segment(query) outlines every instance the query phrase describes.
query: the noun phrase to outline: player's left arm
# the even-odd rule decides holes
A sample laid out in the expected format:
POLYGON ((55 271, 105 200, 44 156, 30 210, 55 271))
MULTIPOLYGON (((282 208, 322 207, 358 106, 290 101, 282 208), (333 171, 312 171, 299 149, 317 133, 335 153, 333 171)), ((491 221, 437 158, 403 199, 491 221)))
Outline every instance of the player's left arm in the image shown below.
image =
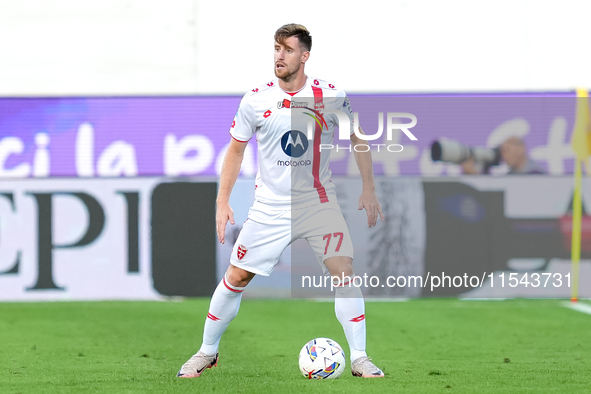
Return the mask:
MULTIPOLYGON (((360 172, 363 184, 362 192, 358 204, 358 210, 366 209, 368 220, 368 227, 376 226, 378 214, 383 222, 384 217, 378 200, 375 191, 373 168, 371 152, 367 141, 363 140, 354 133, 349 137, 354 148, 356 162, 360 172), (355 149, 355 147, 361 145, 366 145, 368 148, 355 149)), ((364 134, 360 126, 359 128, 359 133, 364 134)))

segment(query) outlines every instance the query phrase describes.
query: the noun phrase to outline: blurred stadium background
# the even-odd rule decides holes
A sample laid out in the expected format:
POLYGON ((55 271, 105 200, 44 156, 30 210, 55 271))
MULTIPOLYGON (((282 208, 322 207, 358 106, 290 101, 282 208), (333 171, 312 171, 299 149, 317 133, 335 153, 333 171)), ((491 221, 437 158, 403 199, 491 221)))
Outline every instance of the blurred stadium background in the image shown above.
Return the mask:
MULTIPOLYGON (((33 379, 31 350, 56 337, 16 337, 18 322, 35 325, 34 316, 57 306, 7 303, 14 301, 48 301, 177 300, 181 297, 209 297, 227 267, 232 245, 218 245, 215 234, 215 202, 217 179, 229 138, 227 133, 243 93, 272 78, 272 33, 284 23, 295 22, 307 26, 314 39, 306 74, 327 80, 350 94, 353 108, 369 131, 377 129, 376 103, 417 114, 416 143, 395 132, 393 142, 405 145, 402 153, 374 153, 377 192, 389 220, 370 231, 363 228, 364 216, 357 212, 357 177, 350 153, 336 152, 332 165, 340 201, 355 242, 357 270, 384 275, 420 275, 444 272, 452 275, 570 273, 574 153, 570 143, 577 115, 576 87, 591 87, 586 39, 591 5, 585 1, 500 1, 494 2, 417 0, 316 2, 312 8, 305 3, 263 1, 135 0, 76 1, 72 0, 0 0, 0 294, 6 331, 6 373, 2 379, 13 392, 25 392, 46 381, 33 379), (489 175, 463 176, 460 165, 431 161, 431 143, 445 136, 471 146, 496 147, 511 135, 523 138, 531 158, 540 164, 548 175, 506 176, 507 164, 496 165, 489 175)), ((444 287, 431 291, 413 288, 367 290, 366 297, 388 299, 451 297, 478 299, 547 298, 560 300, 528 306, 528 300, 507 307, 508 320, 530 307, 541 332, 556 333, 552 319, 567 319, 577 311, 558 311, 571 295, 570 287, 493 286, 489 281, 477 289, 444 287), (549 310, 547 322, 540 317, 549 310)), ((256 278, 245 293, 254 309, 265 309, 258 298, 273 298, 271 310, 281 311, 294 303, 292 266, 312 257, 296 243, 293 255, 284 257, 271 278, 256 278)), ((258 165, 255 143, 250 143, 232 199, 237 225, 228 229, 227 239, 235 239, 254 199, 253 180, 258 165)), ((583 181, 582 255, 578 296, 591 298, 591 218, 584 209, 591 206, 591 182, 583 181)), ((580 314, 573 326, 583 331, 567 333, 573 365, 565 366, 579 372, 588 367, 589 316, 580 314)), ((56 371, 57 391, 83 389, 162 391, 179 389, 172 381, 165 389, 156 384, 109 386, 94 382, 63 382, 56 371)), ((452 367, 448 377, 454 383, 411 380, 397 389, 419 390, 456 386, 485 392, 484 383, 455 375, 452 367)), ((124 308, 163 316, 162 308, 149 302, 114 304, 96 302, 82 308, 98 308, 122 317, 124 308)), ((172 346, 158 349, 163 361, 146 369, 166 376, 187 354, 172 346)), ((453 315, 459 301, 420 300, 412 321, 423 325, 438 304, 453 315)), ((558 383, 534 368, 519 389, 544 388, 558 383), (535 386, 530 380, 542 376, 543 385, 535 386)), ((185 301, 180 308, 195 308, 195 315, 186 327, 199 334, 206 301, 185 301)), ((563 371, 566 384, 555 389, 571 392, 590 383, 563 371)), ((447 365, 431 360, 424 372, 439 377, 447 365)), ((444 332, 453 332, 466 316, 460 314, 449 320, 444 332)), ((494 311, 479 317, 485 326, 503 314, 493 305, 494 311)), ((503 392, 516 385, 496 379, 490 388, 503 392)), ((66 320, 77 313, 67 304, 56 313, 66 320)), ((521 356, 533 364, 547 357, 542 352, 521 356)), ((290 369, 298 350, 296 342, 284 362, 290 369)), ((408 307, 388 306, 388 313, 408 313, 408 307)), ((413 349, 397 349, 399 364, 413 349)), ((256 380, 246 381, 247 391, 256 391, 256 380)), ((59 363, 59 349, 47 355, 59 363)), ((591 313, 585 300, 577 309, 591 313)), ((561 352, 557 334, 553 352, 561 352)), ((378 340, 390 341, 384 329, 378 340)), ((405 366, 393 363, 391 373, 405 366)), ((394 318, 379 324, 397 324, 394 318)))

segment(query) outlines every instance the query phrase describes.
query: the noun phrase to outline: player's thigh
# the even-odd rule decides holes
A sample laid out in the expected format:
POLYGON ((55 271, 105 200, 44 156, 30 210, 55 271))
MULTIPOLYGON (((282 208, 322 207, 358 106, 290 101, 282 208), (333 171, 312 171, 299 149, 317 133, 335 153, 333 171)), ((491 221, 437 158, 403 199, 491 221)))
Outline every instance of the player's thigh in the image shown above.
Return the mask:
POLYGON ((286 217, 279 214, 266 214, 262 216, 260 213, 255 217, 261 221, 257 221, 250 219, 245 222, 233 248, 230 263, 233 265, 246 271, 265 276, 269 276, 278 262, 282 253, 291 241, 291 224, 288 216, 286 217))
POLYGON ((319 263, 324 266, 326 261, 330 262, 326 268, 332 273, 334 267, 347 265, 352 267, 353 251, 353 245, 347 228, 332 232, 322 235, 313 236, 306 238, 312 249, 319 263))
POLYGON ((330 269, 332 275, 333 265, 344 265, 340 270, 345 269, 345 265, 351 266, 354 252, 352 242, 348 228, 340 209, 326 209, 314 213, 313 219, 315 223, 313 232, 306 237, 306 239, 312 248, 319 262, 327 274, 327 271, 324 262, 328 260, 335 262, 330 269))

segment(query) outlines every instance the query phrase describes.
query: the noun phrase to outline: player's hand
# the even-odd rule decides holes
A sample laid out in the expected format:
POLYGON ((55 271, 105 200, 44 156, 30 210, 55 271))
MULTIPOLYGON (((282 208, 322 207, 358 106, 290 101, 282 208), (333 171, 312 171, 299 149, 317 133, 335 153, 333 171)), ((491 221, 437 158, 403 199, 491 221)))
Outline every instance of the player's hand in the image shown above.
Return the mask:
POLYGON ((234 217, 234 213, 228 202, 223 203, 217 202, 216 219, 216 228, 219 241, 221 244, 225 244, 225 231, 228 220, 232 226, 235 224, 234 217))
POLYGON ((362 193, 358 203, 358 209, 361 210, 365 208, 367 214, 368 220, 368 227, 372 227, 376 225, 378 216, 378 213, 382 221, 384 221, 384 216, 383 214, 375 192, 373 191, 364 190, 362 193))
POLYGON ((461 167, 463 172, 463 174, 467 174, 476 175, 480 173, 476 167, 473 157, 470 157, 469 159, 461 163, 461 167))

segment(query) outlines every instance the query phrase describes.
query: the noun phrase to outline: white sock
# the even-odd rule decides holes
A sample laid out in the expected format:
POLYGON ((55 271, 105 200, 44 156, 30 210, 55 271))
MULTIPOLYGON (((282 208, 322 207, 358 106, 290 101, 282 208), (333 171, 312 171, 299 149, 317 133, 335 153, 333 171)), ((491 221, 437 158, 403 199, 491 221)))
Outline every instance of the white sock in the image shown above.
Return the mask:
POLYGON ((342 326, 348 342, 350 350, 350 358, 352 362, 360 357, 367 357, 366 350, 366 336, 365 313, 365 309, 363 297, 360 288, 352 285, 345 284, 344 286, 340 286, 335 289, 335 310, 336 316, 342 326))
POLYGON ((229 324, 237 315, 240 305, 242 293, 245 288, 233 286, 227 282, 225 276, 218 285, 212 297, 210 304, 209 312, 207 316, 204 328, 203 341, 200 350, 208 355, 215 355, 218 350, 220 341, 222 336, 229 324))

